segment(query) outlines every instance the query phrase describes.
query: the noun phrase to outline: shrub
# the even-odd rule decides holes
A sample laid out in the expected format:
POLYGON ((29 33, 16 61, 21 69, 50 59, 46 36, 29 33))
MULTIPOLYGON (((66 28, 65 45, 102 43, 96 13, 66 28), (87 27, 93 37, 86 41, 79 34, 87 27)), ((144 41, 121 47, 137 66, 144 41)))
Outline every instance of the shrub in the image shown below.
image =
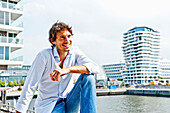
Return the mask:
POLYGON ((18 86, 18 82, 17 84, 16 80, 14 80, 14 86, 18 86))
POLYGON ((0 80, 0 85, 1 87, 5 87, 5 81, 0 80))
POLYGON ((119 81, 123 81, 124 80, 120 78, 116 79, 119 81))
POLYGON ((24 85, 24 81, 22 80, 21 79, 19 83, 22 87, 24 85))
POLYGON ((125 81, 123 79, 122 84, 122 86, 125 86, 125 81))
POLYGON ((8 84, 9 87, 14 87, 14 82, 13 81, 9 81, 8 84))

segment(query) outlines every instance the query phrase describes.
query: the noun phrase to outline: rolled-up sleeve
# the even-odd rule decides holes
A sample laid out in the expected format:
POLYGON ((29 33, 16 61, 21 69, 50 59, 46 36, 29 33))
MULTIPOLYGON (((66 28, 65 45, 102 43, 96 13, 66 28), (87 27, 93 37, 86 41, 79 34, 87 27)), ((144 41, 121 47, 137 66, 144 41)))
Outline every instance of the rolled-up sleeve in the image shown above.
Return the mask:
POLYGON ((23 113, 27 113, 26 112, 28 108, 28 106, 32 98, 33 97, 38 85, 38 83, 40 80, 42 76, 45 69, 45 65, 46 65, 44 56, 40 53, 39 53, 32 64, 32 65, 27 75, 26 81, 25 81, 23 89, 20 97, 16 105, 16 110, 23 113))
POLYGON ((98 74, 99 72, 99 68, 97 64, 90 59, 81 51, 79 51, 81 50, 77 48, 76 53, 76 57, 77 65, 83 65, 91 72, 89 73, 98 74))

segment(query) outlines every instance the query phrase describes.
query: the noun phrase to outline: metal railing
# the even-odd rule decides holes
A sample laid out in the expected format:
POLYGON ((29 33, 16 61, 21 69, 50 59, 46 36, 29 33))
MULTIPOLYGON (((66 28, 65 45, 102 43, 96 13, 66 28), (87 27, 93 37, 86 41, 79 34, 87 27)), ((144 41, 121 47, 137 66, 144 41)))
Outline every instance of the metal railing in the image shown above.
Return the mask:
POLYGON ((8 25, 14 27, 18 27, 23 28, 23 22, 16 22, 16 20, 12 20, 9 22, 10 21, 6 19, 6 21, 4 18, 0 18, 0 24, 4 25, 8 25))
POLYGON ((15 113, 15 107, 8 104, 0 104, 0 111, 11 113, 15 113))
POLYGON ((23 11, 23 6, 18 6, 20 5, 12 3, 1 1, 0 2, 0 7, 5 8, 9 8, 10 9, 23 11))
POLYGON ((16 20, 11 20, 10 24, 8 25, 11 26, 23 28, 23 22, 16 22, 16 20))
MULTIPOLYGON (((15 113, 16 110, 15 107, 8 104, 2 104, 1 102, 0 107, 0 113, 1 113, 1 111, 5 113, 15 113)), ((35 111, 33 110, 28 109, 27 112, 28 113, 35 113, 35 111)))
POLYGON ((10 62, 11 61, 23 61, 23 56, 17 56, 19 57, 11 58, 10 62))
POLYGON ((18 38, 16 37, 17 38, 9 37, 0 36, 0 43, 8 43, 19 44, 23 44, 23 39, 18 38))

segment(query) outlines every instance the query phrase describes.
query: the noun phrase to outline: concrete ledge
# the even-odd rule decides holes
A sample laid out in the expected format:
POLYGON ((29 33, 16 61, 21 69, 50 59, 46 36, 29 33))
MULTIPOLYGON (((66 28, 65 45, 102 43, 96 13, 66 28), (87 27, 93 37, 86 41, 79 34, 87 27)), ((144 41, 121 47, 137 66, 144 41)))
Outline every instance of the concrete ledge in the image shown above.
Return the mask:
POLYGON ((170 89, 127 89, 126 94, 129 95, 139 95, 154 96, 162 96, 165 97, 163 96, 170 97, 170 89))

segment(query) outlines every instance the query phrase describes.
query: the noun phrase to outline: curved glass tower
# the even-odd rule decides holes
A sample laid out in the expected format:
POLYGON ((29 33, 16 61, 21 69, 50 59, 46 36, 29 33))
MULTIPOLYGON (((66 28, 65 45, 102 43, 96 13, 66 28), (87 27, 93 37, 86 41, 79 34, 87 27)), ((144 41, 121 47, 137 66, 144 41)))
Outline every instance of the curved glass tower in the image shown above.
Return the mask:
POLYGON ((123 47, 122 45, 124 57, 126 66, 126 70, 124 74, 125 79, 124 79, 126 83, 133 84, 148 84, 152 81, 156 80, 158 78, 159 74, 159 68, 160 50, 160 33, 148 27, 136 27, 129 30, 125 33, 123 35, 123 47))

